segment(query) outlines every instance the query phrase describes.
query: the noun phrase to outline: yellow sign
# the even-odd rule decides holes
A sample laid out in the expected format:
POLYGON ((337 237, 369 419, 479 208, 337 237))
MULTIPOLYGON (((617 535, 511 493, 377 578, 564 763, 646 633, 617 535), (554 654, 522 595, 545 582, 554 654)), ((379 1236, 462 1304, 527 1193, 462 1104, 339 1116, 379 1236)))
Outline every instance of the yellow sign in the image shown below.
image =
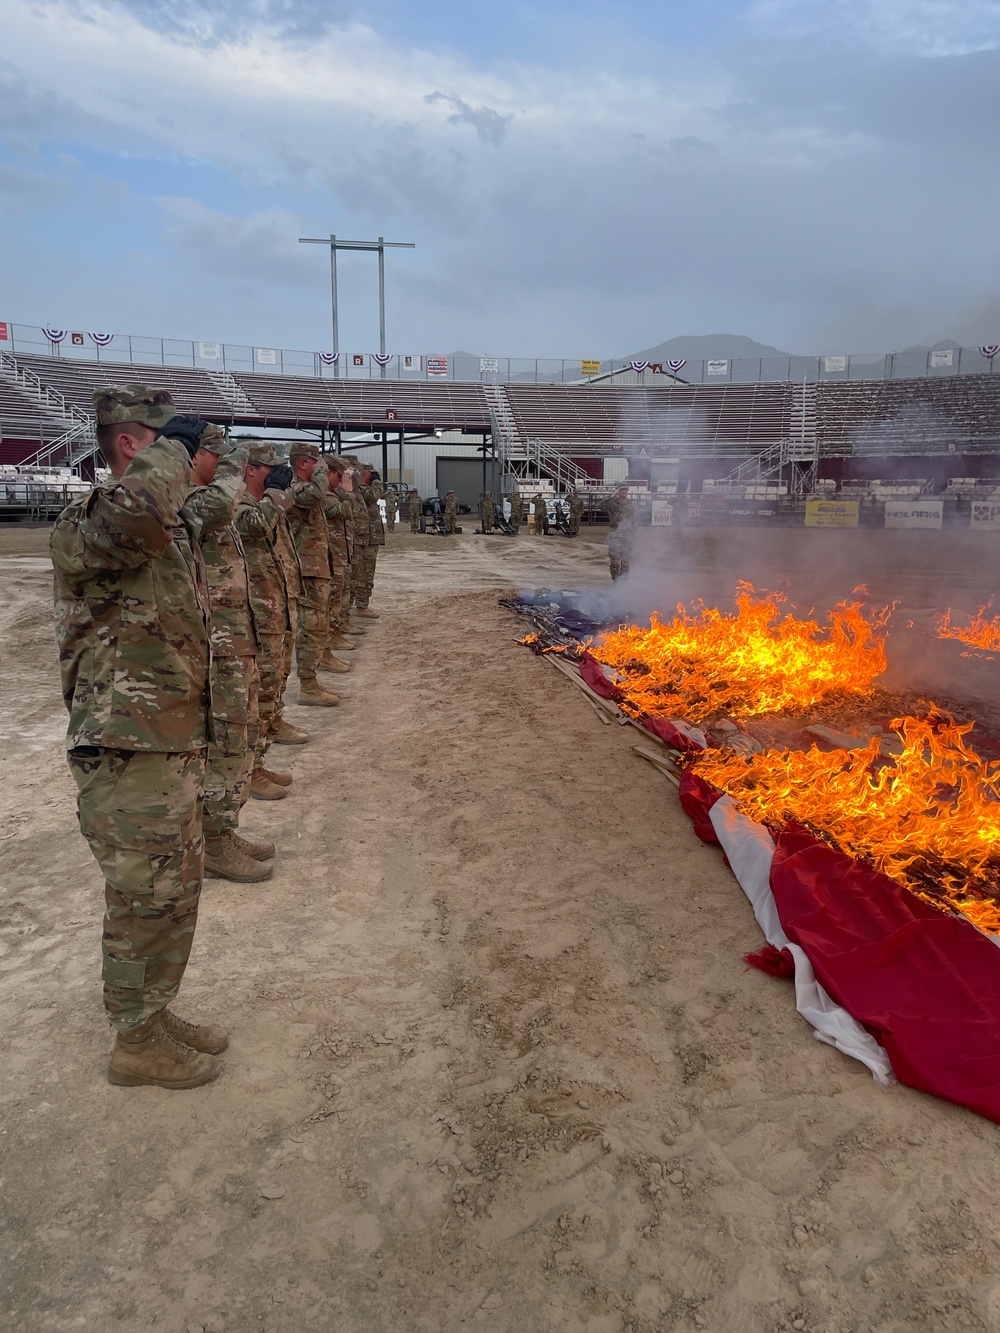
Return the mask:
POLYGON ((859 521, 859 501, 806 500, 805 526, 817 528, 857 528, 859 521))
POLYGON ((601 364, 600 360, 582 360, 581 365, 581 374, 584 376, 591 376, 600 374, 601 364))

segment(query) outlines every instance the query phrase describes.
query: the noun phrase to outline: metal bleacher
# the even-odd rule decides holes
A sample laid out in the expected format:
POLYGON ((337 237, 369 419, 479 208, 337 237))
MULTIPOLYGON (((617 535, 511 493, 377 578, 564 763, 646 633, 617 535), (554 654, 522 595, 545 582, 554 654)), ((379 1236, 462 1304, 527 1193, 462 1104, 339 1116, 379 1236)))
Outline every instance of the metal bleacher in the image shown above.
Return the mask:
POLYGON ((821 455, 838 457, 907 455, 914 456, 940 452, 995 452, 1000 450, 1000 377, 987 374, 939 379, 860 381, 816 385, 817 435, 821 455))
POLYGON ((260 425, 314 428, 329 425, 358 432, 396 428, 428 433, 436 429, 483 433, 490 432, 490 413, 483 387, 480 383, 448 381, 439 384, 388 380, 320 380, 316 378, 239 373, 232 376, 258 410, 260 425))

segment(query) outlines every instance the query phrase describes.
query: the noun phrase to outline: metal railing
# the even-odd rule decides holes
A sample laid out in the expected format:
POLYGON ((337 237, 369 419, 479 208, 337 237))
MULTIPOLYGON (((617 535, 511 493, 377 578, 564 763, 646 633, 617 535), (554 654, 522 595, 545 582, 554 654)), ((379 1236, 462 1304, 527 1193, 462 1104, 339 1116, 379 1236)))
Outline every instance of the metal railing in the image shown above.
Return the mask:
POLYGON ((941 377, 993 372, 1000 355, 993 345, 873 354, 688 359, 682 363, 619 359, 544 358, 477 356, 466 354, 393 354, 384 369, 370 352, 342 354, 336 364, 327 364, 324 352, 130 334, 96 335, 7 322, 0 324, 0 350, 81 360, 194 368, 217 372, 309 376, 327 379, 380 379, 548 384, 599 382, 615 384, 665 385, 677 381, 704 384, 789 382, 833 382, 941 377))

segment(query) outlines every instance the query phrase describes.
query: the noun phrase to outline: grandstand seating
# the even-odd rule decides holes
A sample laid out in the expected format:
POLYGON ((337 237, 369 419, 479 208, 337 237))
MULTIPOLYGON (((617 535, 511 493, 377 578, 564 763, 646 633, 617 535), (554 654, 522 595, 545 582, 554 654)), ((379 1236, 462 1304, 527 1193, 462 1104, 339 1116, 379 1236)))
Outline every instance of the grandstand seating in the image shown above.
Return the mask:
POLYGON ((723 385, 719 386, 676 385, 653 388, 574 387, 507 384, 505 388, 516 425, 523 439, 539 438, 555 443, 598 446, 620 443, 690 448, 699 452, 742 453, 791 436, 794 430, 793 386, 786 384, 723 385))
POLYGON ((427 432, 437 429, 455 429, 473 433, 490 432, 490 411, 481 383, 446 381, 439 383, 380 380, 322 380, 317 378, 238 373, 232 377, 260 411, 262 424, 290 427, 338 426, 350 430, 385 430, 389 411, 397 413, 389 428, 427 432))
POLYGON ((879 456, 895 454, 922 454, 953 449, 961 453, 1000 448, 1000 375, 969 375, 949 378, 825 383, 815 386, 817 434, 822 455, 869 454, 879 456))
POLYGON ((155 389, 168 389, 184 412, 195 413, 220 422, 234 421, 234 410, 206 371, 187 367, 170 367, 138 365, 128 363, 92 362, 19 354, 16 361, 36 373, 46 386, 56 390, 74 406, 88 413, 92 411, 92 391, 102 385, 140 381, 155 389))
POLYGON ((15 462, 23 455, 25 442, 37 443, 38 447, 58 437, 65 431, 65 426, 55 420, 36 402, 21 392, 17 386, 0 377, 0 462, 15 462))

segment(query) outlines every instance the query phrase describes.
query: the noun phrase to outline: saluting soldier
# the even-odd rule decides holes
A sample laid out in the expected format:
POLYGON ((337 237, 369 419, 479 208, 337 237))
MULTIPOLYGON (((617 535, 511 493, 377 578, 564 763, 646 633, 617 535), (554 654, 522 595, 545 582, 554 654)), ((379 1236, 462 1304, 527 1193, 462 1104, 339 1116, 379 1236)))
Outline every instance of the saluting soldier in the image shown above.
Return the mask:
POLYGON ((604 506, 609 516, 608 550, 611 578, 615 582, 629 572, 634 536, 634 508, 628 497, 628 488, 626 484, 619 485, 604 506))
POLYGON ((535 535, 545 535, 546 523, 546 502, 542 492, 537 492, 533 500, 534 520, 534 531, 535 535))
MULTIPOLYGON (((327 458, 330 488, 324 500, 324 508, 328 529, 331 570, 331 584, 328 645, 320 666, 322 670, 345 673, 351 671, 350 663, 335 655, 332 651, 334 647, 346 651, 354 651, 355 643, 342 633, 344 593, 349 590, 351 575, 350 551, 346 518, 352 513, 348 492, 344 489, 345 475, 351 467, 345 460, 337 457, 327 458)), ((347 490, 353 486, 352 480, 347 477, 347 490)))
POLYGON ((250 784, 250 796, 260 800, 284 799, 292 782, 291 774, 267 768, 266 760, 280 706, 285 680, 285 658, 293 628, 289 609, 291 600, 283 563, 277 549, 277 534, 286 508, 292 504, 288 489, 268 488, 268 477, 280 461, 271 442, 261 440, 248 441, 248 456, 244 471, 246 487, 234 520, 243 545, 249 576, 250 600, 257 632, 259 685, 258 706, 259 723, 250 784))
POLYGON ((419 525, 422 507, 422 501, 418 492, 415 488, 410 491, 408 499, 408 510, 410 521, 410 530, 412 534, 419 532, 419 525))
POLYGON ((445 527, 447 535, 454 535, 456 530, 459 507, 458 499, 453 490, 448 490, 444 497, 444 509, 445 527))
POLYGON ((584 507, 583 500, 575 486, 570 492, 568 497, 569 517, 569 532, 571 536, 577 536, 580 530, 584 507))
POLYGON ((229 1039, 219 1026, 188 1024, 169 1010, 184 975, 195 931, 203 868, 202 811, 205 758, 209 732, 209 605, 204 563, 182 509, 191 486, 191 464, 207 422, 179 415, 168 393, 136 383, 94 391, 98 444, 112 475, 62 511, 50 538, 63 696, 69 712, 68 759, 77 786, 79 823, 106 880, 103 949, 104 1005, 116 1037, 106 1076, 114 1084, 191 1088, 212 1080, 222 1068, 214 1056, 226 1048, 229 1039))
POLYGON ((481 497, 480 503, 481 525, 481 529, 484 534, 488 534, 492 531, 495 521, 495 508, 492 496, 488 493, 484 492, 481 497))
POLYGON ((291 673, 299 620, 299 608, 304 587, 301 568, 289 519, 294 501, 291 490, 294 474, 290 464, 278 462, 267 474, 264 494, 278 511, 273 530, 274 550, 283 570, 288 604, 288 631, 285 640, 280 690, 277 697, 275 714, 268 730, 268 738, 275 744, 306 744, 309 739, 308 732, 289 723, 284 714, 285 692, 291 673))
POLYGON ((297 671, 300 685, 299 703, 308 706, 333 706, 340 702, 339 696, 318 683, 317 673, 325 651, 329 634, 329 604, 331 585, 328 530, 323 505, 329 486, 327 465, 321 458, 318 446, 301 440, 292 446, 289 455, 294 477, 291 487, 293 505, 287 514, 302 572, 303 591, 300 602, 296 647, 297 671))
POLYGON ((378 502, 383 495, 383 486, 378 472, 368 464, 363 464, 360 473, 360 493, 368 514, 368 537, 362 551, 362 568, 357 595, 357 615, 366 618, 378 618, 379 613, 372 611, 368 605, 373 592, 378 551, 385 543, 384 527, 378 502))
POLYGON ((386 514, 386 527, 388 532, 393 533, 395 529, 399 506, 397 493, 393 487, 389 487, 386 492, 384 497, 386 514))
POLYGON ((510 524, 513 530, 513 534, 517 537, 523 518, 523 501, 519 492, 515 491, 510 497, 510 524))

